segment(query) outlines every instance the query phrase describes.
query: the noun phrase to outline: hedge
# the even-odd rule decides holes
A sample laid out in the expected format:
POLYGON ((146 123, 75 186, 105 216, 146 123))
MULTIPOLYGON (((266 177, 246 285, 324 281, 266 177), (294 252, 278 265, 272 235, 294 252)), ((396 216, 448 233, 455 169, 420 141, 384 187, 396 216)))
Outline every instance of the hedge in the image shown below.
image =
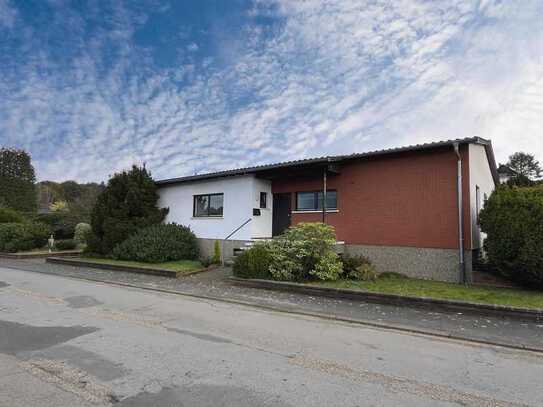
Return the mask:
POLYGON ((43 247, 46 245, 48 237, 48 229, 46 225, 35 223, 2 223, 0 226, 0 252, 6 252, 10 253, 30 250, 43 247))
POLYGON ((481 230, 488 235, 483 245, 489 263, 497 273, 526 286, 533 288, 543 288, 543 186, 526 188, 502 186, 491 195, 480 215, 481 230))
POLYGON ((24 216, 20 213, 10 208, 0 208, 0 223, 23 223, 25 220, 24 216))
POLYGON ((55 241, 55 246, 56 250, 61 250, 59 251, 66 250, 72 250, 76 249, 77 245, 76 241, 72 239, 64 239, 66 240, 61 240, 55 241))
POLYGON ((254 246, 238 255, 235 259, 233 266, 233 272, 234 276, 242 278, 267 279, 272 279, 269 269, 271 262, 271 257, 268 245, 261 243, 254 246))
POLYGON ((173 223, 168 224, 160 224, 147 227, 140 230, 123 242, 114 247, 112 253, 112 257, 119 260, 124 260, 157 263, 180 260, 194 260, 199 258, 199 250, 196 237, 192 231, 187 227, 173 223))

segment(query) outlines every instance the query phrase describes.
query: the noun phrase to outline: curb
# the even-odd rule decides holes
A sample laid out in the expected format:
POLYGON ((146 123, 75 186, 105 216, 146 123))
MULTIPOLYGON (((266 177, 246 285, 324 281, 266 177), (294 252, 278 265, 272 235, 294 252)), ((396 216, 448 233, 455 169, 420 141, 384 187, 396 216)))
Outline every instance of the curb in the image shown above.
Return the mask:
POLYGON ((392 294, 379 293, 348 289, 341 289, 325 287, 316 287, 305 284, 256 279, 246 279, 231 277, 228 279, 235 284, 246 287, 291 292, 307 295, 321 296, 335 299, 360 301, 391 305, 415 307, 434 310, 438 309, 446 311, 463 312, 472 314, 504 317, 537 322, 543 321, 543 310, 537 310, 497 305, 475 303, 452 300, 436 299, 425 297, 404 296, 392 294))
POLYGON ((87 277, 65 276, 64 275, 34 270, 28 270, 17 268, 4 266, 0 266, 7 269, 23 271, 57 277, 89 282, 107 284, 115 286, 131 288, 141 290, 181 296, 205 300, 219 301, 227 304, 240 305, 290 315, 297 315, 314 318, 318 318, 341 323, 366 326, 376 328, 418 335, 471 343, 475 345, 484 345, 513 350, 530 352, 543 353, 543 347, 538 348, 533 346, 516 345, 489 340, 465 337, 451 332, 442 332, 429 329, 418 329, 399 324, 389 324, 367 320, 344 317, 316 312, 301 311, 276 307, 269 305, 258 304, 253 302, 229 299, 207 295, 194 294, 186 292, 146 286, 102 279, 87 277))
POLYGON ((217 266, 199 269, 187 273, 166 269, 153 268, 130 266, 116 265, 100 263, 76 259, 70 259, 54 257, 49 257, 44 260, 48 263, 67 265, 75 267, 82 267, 116 271, 128 272, 140 274, 145 274, 173 278, 183 277, 211 270, 217 266))
POLYGON ((229 304, 245 306, 290 315, 297 315, 328 320, 336 322, 364 326, 405 333, 471 343, 477 345, 484 345, 520 351, 543 353, 543 347, 540 348, 531 346, 516 345, 481 339, 465 337, 451 332, 447 333, 428 329, 425 330, 413 328, 399 324, 394 324, 378 323, 374 321, 344 317, 316 312, 311 312, 287 309, 240 300, 229 299, 207 295, 202 295, 166 289, 138 285, 134 284, 87 277, 65 276, 48 272, 33 270, 28 270, 4 266, 0 266, 7 269, 19 270, 82 281, 107 284, 115 286, 124 287, 187 297, 203 300, 211 300, 229 304))
POLYGON ((0 258, 13 259, 21 260, 22 259, 34 259, 38 258, 61 257, 72 257, 80 255, 82 252, 78 250, 69 251, 46 253, 23 253, 25 254, 17 253, 8 253, 0 252, 0 258))

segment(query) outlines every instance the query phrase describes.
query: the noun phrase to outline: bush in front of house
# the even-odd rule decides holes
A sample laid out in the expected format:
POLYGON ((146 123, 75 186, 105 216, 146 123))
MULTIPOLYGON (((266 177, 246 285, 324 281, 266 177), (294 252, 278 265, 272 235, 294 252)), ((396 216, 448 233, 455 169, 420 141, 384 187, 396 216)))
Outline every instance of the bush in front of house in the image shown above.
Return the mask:
POLYGON ((133 166, 131 170, 115 174, 108 182, 107 186, 98 197, 91 214, 91 223, 93 235, 88 241, 87 251, 95 254, 109 255, 115 247, 123 242, 139 230, 150 226, 160 224, 168 213, 168 208, 157 208, 159 197, 156 186, 150 174, 145 167, 133 166))
POLYGON ((379 277, 379 275, 375 269, 375 267, 370 263, 364 263, 356 268, 355 270, 348 274, 348 278, 355 280, 362 281, 376 281, 379 277))
POLYGON ((320 223, 302 223, 291 227, 282 235, 268 242, 259 243, 236 258, 233 272, 236 277, 270 279, 286 281, 327 280, 337 280, 342 272, 342 262, 334 250, 336 239, 334 227, 320 223))
POLYGON ((480 215, 480 223, 482 231, 487 234, 484 246, 488 261, 498 274, 532 288, 543 288, 543 186, 523 188, 506 186, 496 189, 486 203, 480 215))
POLYGON ((266 279, 271 279, 272 277, 269 271, 271 261, 271 257, 269 245, 265 243, 259 243, 249 249, 244 251, 236 257, 233 266, 233 272, 234 276, 241 278, 266 279))
POLYGON ((24 216, 21 213, 10 208, 1 208, 0 206, 0 223, 23 223, 25 220, 24 216))
POLYGON ((316 279, 323 280, 337 280, 342 273, 342 262, 334 250, 336 239, 335 231, 332 226, 316 222, 314 223, 300 223, 287 229, 284 234, 273 240, 270 245, 271 260, 270 271, 273 278, 277 280, 300 281, 316 279))
POLYGON ((160 224, 151 226, 141 229, 113 249, 111 256, 118 260, 124 260, 154 263, 160 263, 169 261, 184 260, 196 260, 199 256, 199 250, 196 237, 192 231, 188 227, 172 223, 168 224, 160 224))
POLYGON ((56 240, 55 243, 55 249, 61 251, 68 250, 72 250, 76 249, 77 245, 76 241, 73 239, 66 239, 64 240, 56 240))
POLYGON ((89 238, 92 233, 92 229, 89 223, 78 223, 75 228, 74 239, 76 243, 76 244, 83 245, 87 244, 89 238))
POLYGON ((32 249, 44 247, 47 242, 49 230, 47 226, 39 223, 2 223, 0 226, 0 252, 6 252, 11 253, 32 250, 32 249))
POLYGON ((360 255, 350 255, 346 253, 341 256, 341 260, 343 267, 342 277, 347 279, 351 279, 365 281, 374 281, 378 278, 378 274, 375 269, 370 260, 366 256, 360 255))

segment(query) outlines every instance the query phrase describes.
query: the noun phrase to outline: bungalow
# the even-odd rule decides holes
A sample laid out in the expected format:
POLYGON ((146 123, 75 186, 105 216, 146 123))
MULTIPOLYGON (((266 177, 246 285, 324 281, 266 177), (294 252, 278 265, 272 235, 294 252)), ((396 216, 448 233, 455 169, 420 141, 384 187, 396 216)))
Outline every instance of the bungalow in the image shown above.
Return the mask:
POLYGON ((215 240, 223 241, 225 257, 233 255, 233 250, 255 240, 277 236, 290 226, 302 222, 324 222, 335 227, 338 240, 344 243, 344 252, 369 256, 379 271, 399 272, 415 277, 449 281, 468 281, 471 277, 471 263, 482 246, 482 237, 478 224, 478 215, 485 201, 499 181, 491 141, 475 137, 348 155, 323 157, 168 179, 157 181, 161 206, 171 208, 166 221, 189 225, 198 237, 203 251, 211 255, 215 240))

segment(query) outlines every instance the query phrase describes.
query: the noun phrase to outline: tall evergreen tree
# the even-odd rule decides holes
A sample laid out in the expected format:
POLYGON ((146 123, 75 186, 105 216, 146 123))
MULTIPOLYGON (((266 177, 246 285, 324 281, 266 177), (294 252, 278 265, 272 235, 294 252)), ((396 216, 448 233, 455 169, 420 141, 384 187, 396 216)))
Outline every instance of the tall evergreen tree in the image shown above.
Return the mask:
POLYGON ((8 207, 23 212, 35 212, 37 207, 37 193, 35 184, 36 180, 34 168, 31 163, 31 158, 29 154, 23 150, 7 148, 0 148, 0 206, 8 207))
POLYGON ((143 167, 133 166, 131 170, 115 174, 109 181, 104 191, 99 195, 91 215, 91 224, 94 236, 90 239, 88 251, 104 254, 110 254, 113 248, 141 228, 160 223, 163 221, 168 212, 167 208, 158 208, 157 204, 159 197, 156 186, 149 172, 143 167))

